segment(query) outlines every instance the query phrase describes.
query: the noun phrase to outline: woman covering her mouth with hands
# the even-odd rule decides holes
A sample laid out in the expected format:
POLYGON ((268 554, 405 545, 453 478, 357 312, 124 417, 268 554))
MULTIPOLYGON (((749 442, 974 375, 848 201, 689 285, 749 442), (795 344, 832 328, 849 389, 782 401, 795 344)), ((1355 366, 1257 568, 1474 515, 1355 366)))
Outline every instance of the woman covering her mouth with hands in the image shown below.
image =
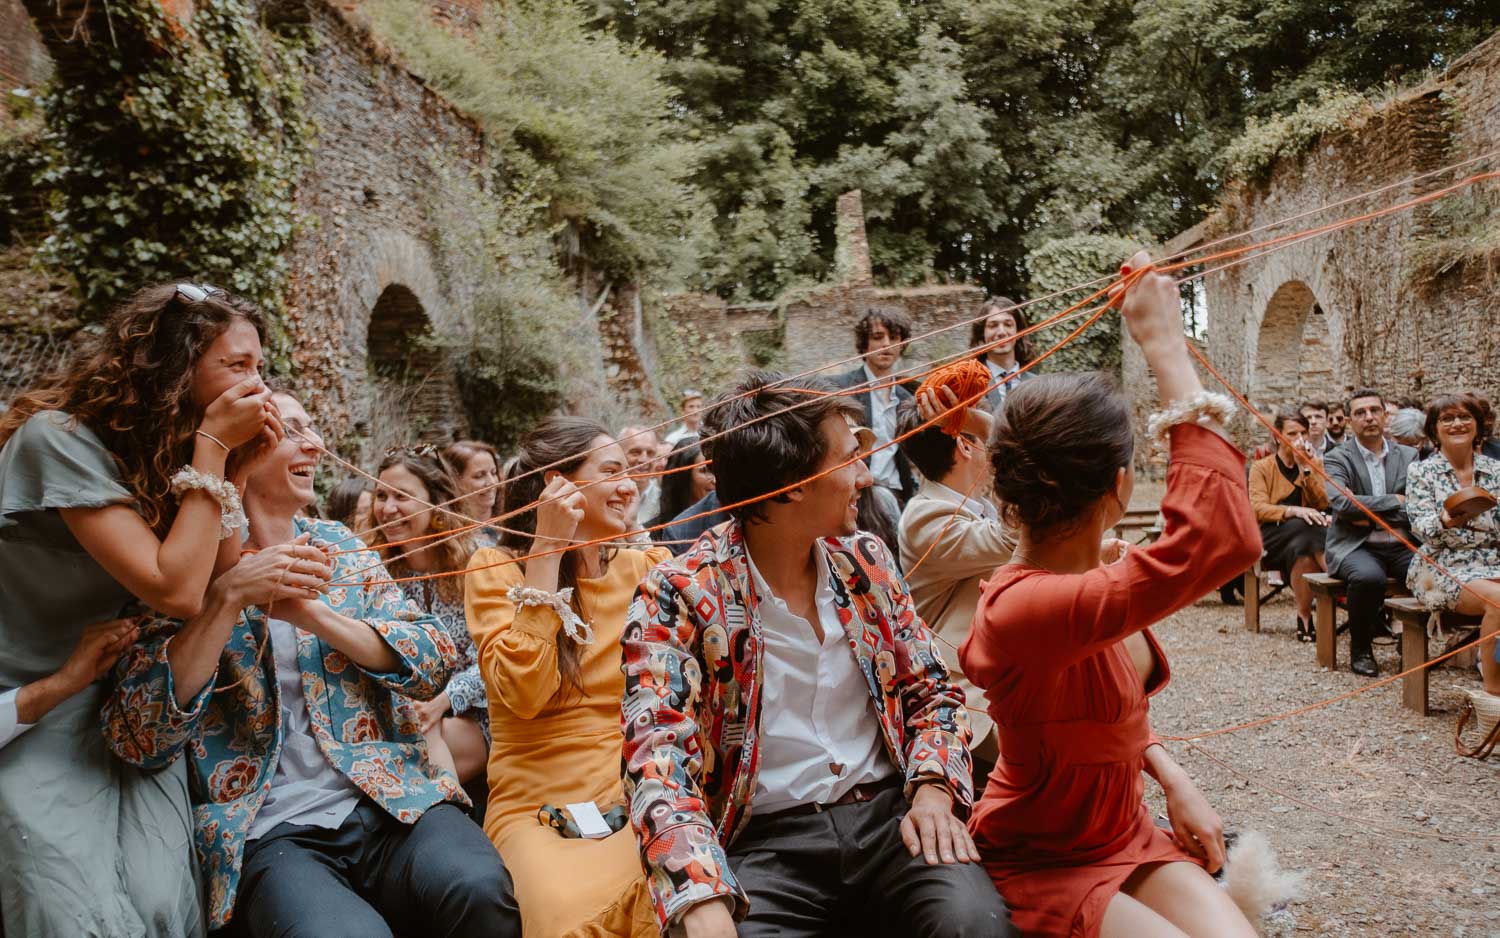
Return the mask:
MULTIPOLYGON (((282 437, 280 424, 261 378, 263 323, 249 302, 202 284, 180 283, 145 288, 124 301, 68 367, 17 398, 0 421, 0 668, 0 694, 66 672, 74 651, 102 640, 97 624, 151 610, 190 616, 200 609, 212 575, 238 559, 244 474, 282 437)), ((204 917, 194 875, 186 773, 182 761, 153 772, 130 767, 110 756, 98 727, 103 690, 92 665, 61 695, 17 694, 17 728, 26 730, 0 752, 0 933, 33 936, 120 935, 173 936, 203 934, 204 917)), ((117 637, 105 642, 94 664, 123 649, 117 637)))
POLYGON ((476 642, 490 709, 489 801, 484 827, 511 872, 527 938, 594 935, 657 936, 659 932, 632 832, 626 824, 600 840, 578 839, 539 822, 539 810, 589 802, 603 815, 624 804, 621 770, 620 701, 624 692, 620 642, 634 590, 652 566, 671 555, 667 548, 616 549, 589 542, 614 540, 628 531, 627 510, 636 491, 623 450, 602 425, 580 417, 553 417, 523 438, 519 460, 504 488, 504 513, 535 506, 507 520, 499 549, 476 551, 466 577, 467 622, 476 642))

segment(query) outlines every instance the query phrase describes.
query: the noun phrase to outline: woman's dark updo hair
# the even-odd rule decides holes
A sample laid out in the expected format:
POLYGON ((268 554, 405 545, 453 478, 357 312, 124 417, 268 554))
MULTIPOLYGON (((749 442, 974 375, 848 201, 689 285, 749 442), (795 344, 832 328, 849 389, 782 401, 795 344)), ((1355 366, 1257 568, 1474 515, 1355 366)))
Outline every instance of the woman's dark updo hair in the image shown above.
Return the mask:
POLYGON ((1009 391, 997 420, 990 447, 996 497, 1003 503, 1008 520, 1040 533, 1061 532, 1078 523, 1100 498, 1113 489, 1118 471, 1131 463, 1134 446, 1133 422, 1129 406, 1112 379, 1097 371, 1083 374, 1042 375, 1009 391))

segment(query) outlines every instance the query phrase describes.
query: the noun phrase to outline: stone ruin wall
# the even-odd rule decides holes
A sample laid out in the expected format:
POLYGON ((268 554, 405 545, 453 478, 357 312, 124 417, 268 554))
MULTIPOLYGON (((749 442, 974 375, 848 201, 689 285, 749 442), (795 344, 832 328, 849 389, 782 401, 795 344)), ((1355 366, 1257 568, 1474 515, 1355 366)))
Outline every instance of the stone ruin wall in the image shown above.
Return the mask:
MULTIPOLYGON (((1500 258, 1492 247, 1500 218, 1500 181, 1481 182, 1446 199, 1292 245, 1205 278, 1208 358, 1263 411, 1310 397, 1342 398, 1356 386, 1371 385, 1393 395, 1426 399, 1449 390, 1476 389, 1500 403, 1500 258), (1490 252, 1449 250, 1487 230, 1490 234, 1490 252)), ((1324 136, 1299 156, 1278 161, 1264 181, 1233 188, 1218 213, 1164 247, 1168 254, 1236 232, 1252 229, 1500 148, 1500 38, 1498 34, 1457 62, 1442 76, 1386 105, 1353 128, 1324 136)), ((1479 172, 1496 170, 1500 160, 1490 159, 1256 234, 1262 239, 1319 225, 1414 198, 1479 172)), ((1126 342, 1124 372, 1140 422, 1156 405, 1146 368, 1133 344, 1126 342)), ((1234 429, 1243 444, 1264 440, 1267 431, 1241 414, 1234 429)))

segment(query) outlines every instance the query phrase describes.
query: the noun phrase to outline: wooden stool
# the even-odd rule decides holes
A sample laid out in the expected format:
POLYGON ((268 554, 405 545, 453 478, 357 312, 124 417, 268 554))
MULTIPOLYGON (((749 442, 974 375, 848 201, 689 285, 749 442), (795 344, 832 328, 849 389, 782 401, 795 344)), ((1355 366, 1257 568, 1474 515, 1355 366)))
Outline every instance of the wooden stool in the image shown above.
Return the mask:
MULTIPOLYGON (((1401 627, 1401 671, 1409 671, 1429 661, 1427 624, 1431 613, 1415 596, 1388 598, 1384 604, 1401 627)), ((1404 706, 1425 716, 1429 714, 1429 668, 1422 668, 1402 678, 1402 702, 1404 706)), ((1467 615, 1443 610, 1440 614, 1444 631, 1463 631, 1460 642, 1466 642, 1477 636, 1481 616, 1467 615)))
MULTIPOLYGON (((1325 573, 1304 574, 1304 579, 1317 599, 1314 618, 1316 643, 1316 659, 1320 665, 1330 670, 1337 670, 1336 606, 1338 600, 1347 596, 1344 581, 1325 573)), ((1386 591, 1387 596, 1405 594, 1404 586, 1394 579, 1387 579, 1386 591)))

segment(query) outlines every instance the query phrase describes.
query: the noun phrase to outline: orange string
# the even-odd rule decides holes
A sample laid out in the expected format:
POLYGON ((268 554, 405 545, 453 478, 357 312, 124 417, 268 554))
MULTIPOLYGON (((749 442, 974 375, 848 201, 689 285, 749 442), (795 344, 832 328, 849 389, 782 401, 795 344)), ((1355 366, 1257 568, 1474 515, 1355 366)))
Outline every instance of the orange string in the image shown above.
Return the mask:
MULTIPOLYGON (((938 369, 929 374, 919 387, 918 395, 932 391, 935 400, 941 402, 942 398, 936 394, 941 389, 950 390, 956 399, 962 400, 972 397, 980 388, 987 388, 991 379, 989 369, 975 358, 967 358, 938 369)), ((940 425, 940 430, 951 437, 957 437, 963 428, 965 414, 963 409, 953 408, 940 425)))

